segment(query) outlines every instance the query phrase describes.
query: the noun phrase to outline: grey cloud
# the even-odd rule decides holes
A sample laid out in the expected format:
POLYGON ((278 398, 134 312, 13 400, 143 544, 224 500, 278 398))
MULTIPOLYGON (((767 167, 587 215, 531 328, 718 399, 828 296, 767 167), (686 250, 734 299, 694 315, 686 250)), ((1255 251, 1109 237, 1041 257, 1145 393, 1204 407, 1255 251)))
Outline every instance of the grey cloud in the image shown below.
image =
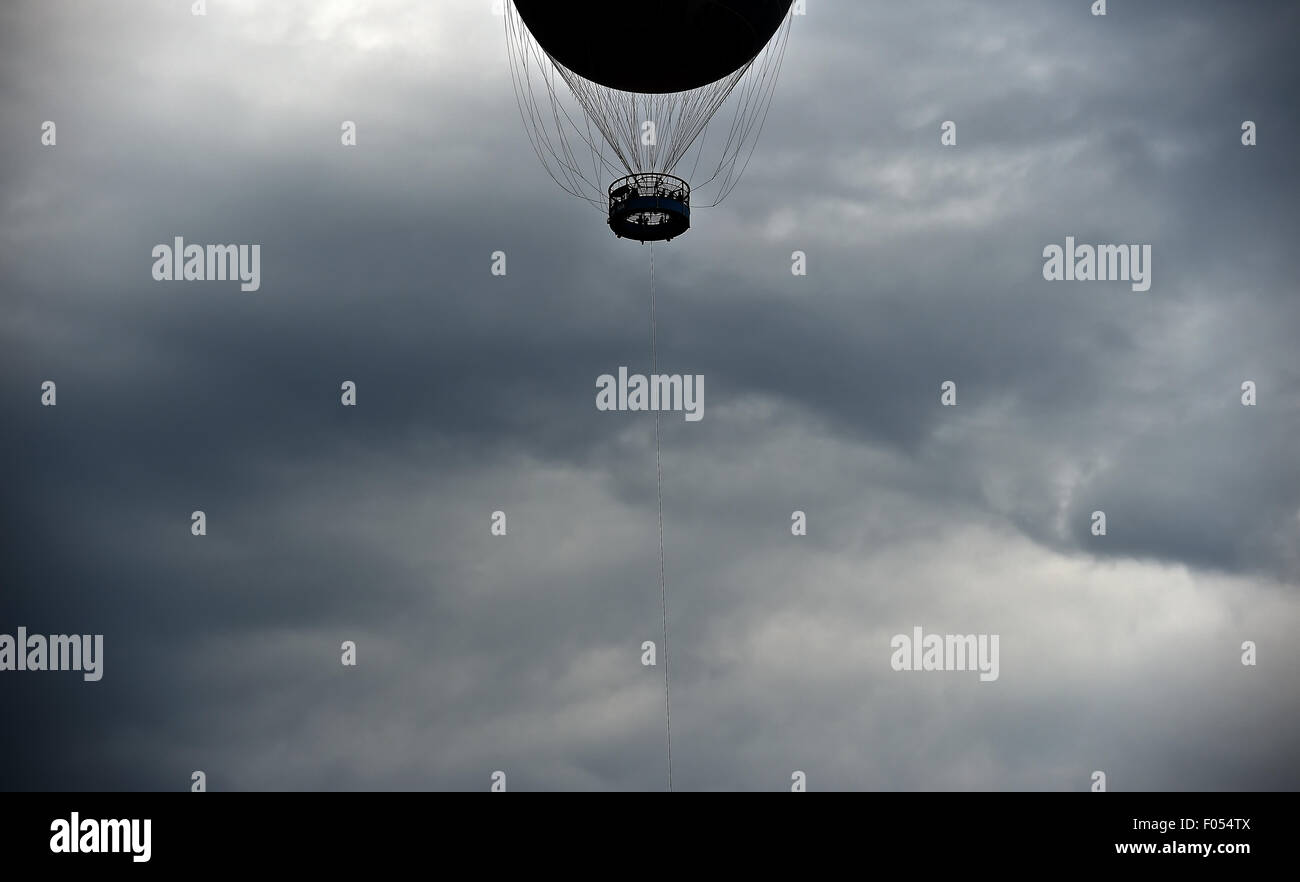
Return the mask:
MULTIPOLYGON (((0 213, 0 398, 6 414, 0 626, 106 633, 106 678, 96 685, 19 674, 0 677, 0 703, 26 712, 30 728, 1 734, 0 787, 177 790, 201 767, 215 789, 486 788, 491 770, 507 769, 512 789, 654 789, 663 785, 662 675, 639 665, 641 640, 660 640, 652 418, 594 410, 594 378, 621 365, 649 368, 648 248, 613 240, 598 213, 558 192, 536 164, 515 111, 499 20, 482 11, 397 4, 365 16, 346 2, 262 10, 237 4, 201 23, 166 3, 113 11, 64 3, 14 3, 0 13, 0 89, 6 108, 0 213), (263 290, 152 282, 148 249, 171 238, 263 244, 263 290), (341 120, 358 120, 361 147, 337 148, 341 120), (59 381, 59 407, 39 408, 39 382, 59 381), (360 407, 338 406, 341 380, 359 382, 360 407), (58 120, 59 147, 39 147, 39 122, 58 120), (361 665, 338 665, 341 640, 358 640, 361 665), (188 515, 208 511, 210 536, 190 537, 188 515), (505 509, 510 535, 490 537, 488 515, 505 509), (509 254, 505 279, 487 273, 496 249, 509 254)), ((818 4, 796 25, 772 112, 748 173, 727 203, 697 215, 691 234, 655 251, 661 369, 707 376, 706 420, 662 422, 676 785, 686 788, 779 789, 801 768, 814 788, 1082 789, 1098 767, 1118 790, 1296 787, 1294 670, 1300 471, 1297 466, 1296 270, 1289 6, 1149 3, 1092 20, 1084 4, 818 4), (999 683, 891 672, 888 637, 916 626, 1003 634, 999 683), (1043 282, 1041 248, 1064 238, 1154 244, 1153 291, 1043 282), (1260 121, 1260 146, 1246 151, 1236 139, 1242 118, 1260 121), (959 148, 937 147, 941 120, 959 121, 959 148), (1242 379, 1260 382, 1259 407, 1237 404, 1242 379), (959 383, 958 408, 938 406, 941 380, 959 383), (1238 663, 1243 639, 1262 646, 1258 669, 1238 663), (810 535, 790 536, 791 510, 808 511, 810 535), (1109 535, 1087 533, 1092 509, 1108 511, 1109 535), (809 253, 809 277, 789 274, 794 249, 809 253)))

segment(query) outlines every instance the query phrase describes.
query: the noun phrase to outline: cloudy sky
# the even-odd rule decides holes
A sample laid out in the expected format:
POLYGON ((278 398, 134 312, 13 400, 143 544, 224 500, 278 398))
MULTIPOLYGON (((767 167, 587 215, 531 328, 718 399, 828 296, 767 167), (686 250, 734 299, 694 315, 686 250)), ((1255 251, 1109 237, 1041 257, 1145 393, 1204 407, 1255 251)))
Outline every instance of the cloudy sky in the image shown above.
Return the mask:
MULTIPOLYGON (((10 789, 186 789, 201 769, 211 790, 487 789, 499 769, 512 789, 653 790, 665 787, 663 668, 641 666, 641 642, 661 639, 653 415, 596 411, 595 378, 621 366, 649 369, 649 247, 614 239, 593 208, 558 191, 532 153, 514 100, 502 23, 487 0, 209 0, 205 18, 181 2, 21 1, 0 9, 0 477, 0 633, 103 633, 104 679, 90 684, 74 673, 0 672, 0 786, 10 789), (177 235, 195 243, 261 243, 262 287, 153 281, 151 249, 177 235), (358 146, 340 145, 341 121, 356 121, 358 146), (357 383, 358 406, 340 406, 342 381, 357 383), (57 382, 57 406, 40 406, 42 381, 57 382), (207 512, 207 536, 191 536, 191 511, 207 512), (490 535, 492 511, 507 513, 507 536, 490 535), (343 640, 356 641, 358 665, 339 663, 343 640), (57 146, 41 146, 43 121, 57 123, 57 146), (496 250, 507 252, 507 276, 490 274, 496 250)), ((794 26, 768 123, 742 184, 680 239, 655 249, 660 370, 706 376, 704 420, 662 419, 663 502, 675 789, 783 790, 801 769, 811 789, 1087 790, 1099 769, 1112 791, 1300 788, 1300 457, 1300 387, 1294 46, 1300 13, 1293 3, 1117 2, 1099 19, 1084 0, 1025 2, 810 0, 794 26), (1065 240, 1152 245, 1152 287, 1044 281, 1042 249, 1065 240), (889 638, 918 626, 928 633, 1000 634, 1000 674, 893 671, 889 638), (942 121, 957 122, 957 147, 940 146, 942 121), (1258 146, 1241 146, 1242 120, 1257 122, 1258 146), (942 381, 957 383, 958 406, 940 406, 942 381), (791 535, 791 511, 807 512, 808 535, 791 535), (1243 381, 1257 383, 1258 405, 1241 405, 1243 381), (1106 512, 1107 535, 1091 535, 1092 511, 1106 512), (794 250, 807 253, 807 276, 791 275, 794 250), (1257 643, 1258 665, 1242 665, 1242 642, 1257 643)))

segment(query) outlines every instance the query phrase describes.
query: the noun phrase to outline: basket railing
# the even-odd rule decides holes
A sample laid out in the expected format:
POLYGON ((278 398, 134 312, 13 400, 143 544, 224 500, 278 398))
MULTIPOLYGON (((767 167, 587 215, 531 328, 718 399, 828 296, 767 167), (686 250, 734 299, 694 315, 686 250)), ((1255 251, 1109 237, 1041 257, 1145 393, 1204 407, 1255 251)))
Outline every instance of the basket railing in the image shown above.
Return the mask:
POLYGON ((686 181, 670 174, 658 172, 641 172, 628 175, 613 182, 609 189, 609 205, 612 213, 621 204, 634 197, 655 197, 674 200, 689 206, 690 186, 686 181))

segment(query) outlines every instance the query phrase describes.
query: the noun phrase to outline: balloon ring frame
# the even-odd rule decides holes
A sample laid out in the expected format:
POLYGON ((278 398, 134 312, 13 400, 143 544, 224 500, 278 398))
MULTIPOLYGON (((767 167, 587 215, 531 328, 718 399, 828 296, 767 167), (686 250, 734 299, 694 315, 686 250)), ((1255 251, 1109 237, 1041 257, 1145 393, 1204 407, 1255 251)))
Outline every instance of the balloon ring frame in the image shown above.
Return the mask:
POLYGON ((687 231, 690 226, 690 185, 683 179, 662 172, 642 172, 629 175, 614 181, 609 188, 609 226, 618 237, 641 241, 667 241, 687 231))

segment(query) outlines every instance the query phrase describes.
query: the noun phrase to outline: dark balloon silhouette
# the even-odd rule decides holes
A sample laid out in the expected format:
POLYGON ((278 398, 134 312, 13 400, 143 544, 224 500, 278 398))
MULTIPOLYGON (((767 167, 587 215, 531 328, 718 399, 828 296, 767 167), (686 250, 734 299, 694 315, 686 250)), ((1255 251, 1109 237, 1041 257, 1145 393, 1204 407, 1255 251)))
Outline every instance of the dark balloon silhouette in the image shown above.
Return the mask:
POLYGON ((636 3, 613 0, 513 0, 530 33, 551 57, 578 75, 615 90, 646 93, 678 92, 698 88, 722 79, 754 58, 775 34, 791 6, 790 0, 645 0, 636 3))

